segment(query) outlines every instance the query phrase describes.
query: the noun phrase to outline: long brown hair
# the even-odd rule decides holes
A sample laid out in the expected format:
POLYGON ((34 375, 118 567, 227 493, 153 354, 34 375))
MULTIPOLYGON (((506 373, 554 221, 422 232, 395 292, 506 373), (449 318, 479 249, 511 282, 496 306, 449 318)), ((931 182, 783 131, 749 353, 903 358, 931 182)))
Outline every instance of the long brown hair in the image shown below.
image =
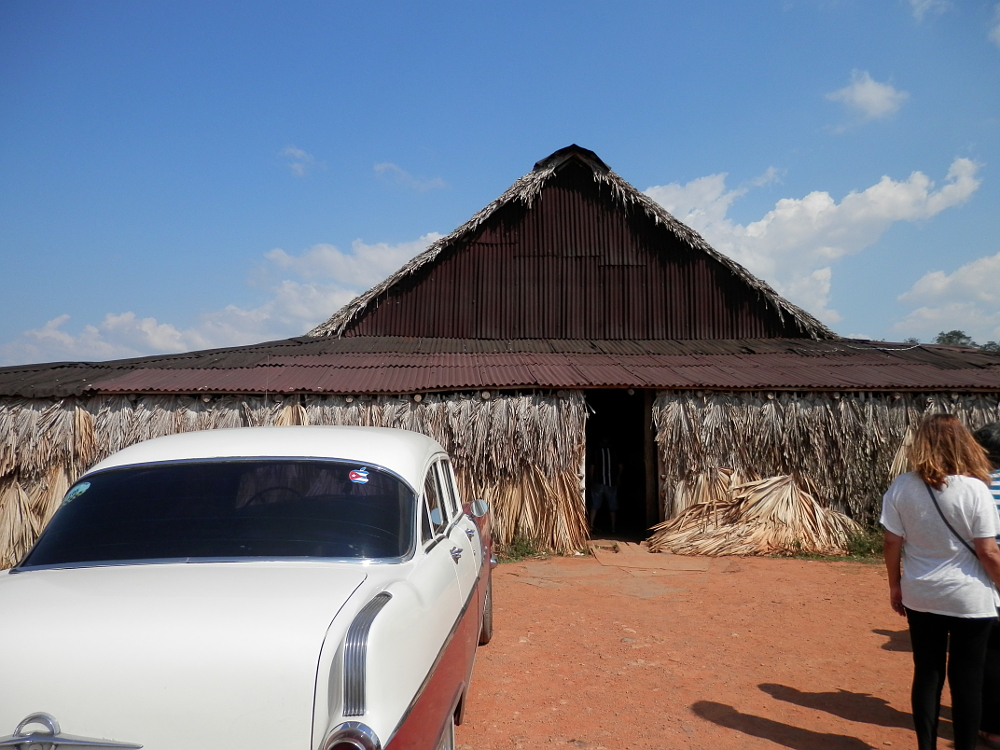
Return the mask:
POLYGON ((953 414, 934 414, 925 418, 919 427, 909 451, 910 468, 921 477, 923 481, 937 489, 941 489, 948 475, 963 475, 979 479, 989 486, 991 466, 987 458, 986 452, 975 440, 972 435, 953 414))

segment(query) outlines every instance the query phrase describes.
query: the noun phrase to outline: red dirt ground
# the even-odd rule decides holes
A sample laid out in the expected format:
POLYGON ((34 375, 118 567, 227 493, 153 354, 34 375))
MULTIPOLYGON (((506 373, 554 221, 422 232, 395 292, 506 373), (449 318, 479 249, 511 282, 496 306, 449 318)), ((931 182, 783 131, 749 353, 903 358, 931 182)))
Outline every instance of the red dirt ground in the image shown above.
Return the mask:
MULTIPOLYGON (((863 748, 914 747, 908 696, 912 667, 905 621, 889 609, 885 573, 880 565, 841 561, 753 558, 673 558, 678 567, 695 567, 701 570, 649 569, 619 566, 606 552, 600 557, 553 558, 502 564, 494 570, 495 634, 492 643, 479 649, 464 724, 456 730, 459 750, 500 750, 537 747, 568 748, 734 749, 859 750, 863 748)), ((942 721, 942 737, 950 739, 950 723, 942 721)))

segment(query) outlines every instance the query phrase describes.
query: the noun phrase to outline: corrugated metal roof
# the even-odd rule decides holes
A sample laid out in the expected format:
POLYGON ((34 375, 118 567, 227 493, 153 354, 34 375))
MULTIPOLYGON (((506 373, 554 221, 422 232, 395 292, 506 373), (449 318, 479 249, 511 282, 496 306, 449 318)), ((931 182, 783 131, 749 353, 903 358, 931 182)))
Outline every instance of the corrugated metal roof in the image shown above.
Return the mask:
POLYGON ((1000 390, 1000 356, 952 347, 910 346, 848 340, 617 341, 416 339, 393 337, 352 338, 342 339, 293 339, 248 347, 98 363, 59 363, 0 369, 0 396, 55 397, 93 393, 385 393, 492 388, 592 388, 596 387, 833 390, 1000 390))
POLYGON ((446 248, 412 278, 391 287, 343 331, 344 337, 371 337, 388 335, 481 338, 605 339, 610 340, 693 338, 799 336, 810 338, 817 334, 795 315, 768 303, 759 281, 753 282, 711 253, 691 245, 667 226, 642 213, 626 211, 619 196, 602 184, 585 165, 573 163, 554 175, 530 204, 502 207, 476 234, 446 248))
POLYGON ((600 162, 592 153, 572 145, 543 161, 458 229, 435 242, 388 278, 361 294, 310 333, 315 336, 445 336, 467 338, 559 338, 592 339, 760 337, 777 336, 835 339, 837 335, 808 313, 784 299, 740 265, 716 251, 701 237, 600 162))

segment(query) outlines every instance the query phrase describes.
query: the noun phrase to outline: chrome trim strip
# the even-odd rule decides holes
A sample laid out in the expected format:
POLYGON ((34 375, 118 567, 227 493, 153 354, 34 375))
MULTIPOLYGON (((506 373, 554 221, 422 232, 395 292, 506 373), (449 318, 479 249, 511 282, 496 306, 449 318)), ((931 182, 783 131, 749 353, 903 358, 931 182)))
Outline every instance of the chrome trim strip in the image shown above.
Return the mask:
POLYGON ((23 574, 37 571, 149 565, 177 565, 230 564, 272 562, 277 563, 319 563, 335 565, 345 564, 371 566, 376 565, 398 565, 409 561, 409 556, 382 558, 347 557, 289 556, 283 557, 269 556, 240 556, 236 557, 206 557, 150 558, 46 564, 20 568, 12 568, 4 572, 15 574, 23 574))
POLYGON ((12 735, 0 738, 0 748, 44 748, 48 750, 66 747, 99 748, 119 748, 123 750, 137 750, 144 747, 140 744, 121 742, 62 734, 57 720, 49 714, 40 712, 28 716, 18 724, 12 735), (33 724, 43 726, 47 731, 22 732, 26 727, 33 724))
POLYGON ((425 554, 428 553, 438 544, 448 538, 445 534, 439 535, 431 541, 425 542, 425 546, 424 548, 425 554))
POLYGON ((366 662, 369 631, 375 618, 393 596, 387 592, 380 592, 359 611, 349 628, 345 639, 344 652, 344 716, 363 716, 366 711, 366 662))

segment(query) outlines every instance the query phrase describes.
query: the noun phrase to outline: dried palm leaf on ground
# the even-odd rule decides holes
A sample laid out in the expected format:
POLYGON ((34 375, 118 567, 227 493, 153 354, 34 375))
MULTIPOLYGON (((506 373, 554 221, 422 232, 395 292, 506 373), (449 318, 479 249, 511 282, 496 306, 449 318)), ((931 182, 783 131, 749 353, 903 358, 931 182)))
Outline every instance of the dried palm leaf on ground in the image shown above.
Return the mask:
POLYGON ((741 484, 749 479, 742 476, 733 469, 713 467, 689 480, 679 482, 676 487, 671 505, 671 516, 675 517, 686 509, 693 505, 708 503, 720 503, 728 499, 732 487, 741 484))
POLYGON ((845 552, 851 534, 860 531, 860 526, 844 514, 822 507, 809 492, 805 491, 790 476, 779 476, 745 484, 734 489, 733 498, 737 504, 730 519, 735 522, 748 524, 751 528, 751 540, 765 553, 813 552, 827 554, 839 554, 845 552))
POLYGON ((843 554, 851 534, 860 530, 860 526, 844 514, 823 507, 790 476, 781 475, 733 486, 727 498, 694 504, 677 517, 655 526, 648 543, 650 550, 695 555, 731 555, 786 554, 809 552, 824 554, 843 554))

